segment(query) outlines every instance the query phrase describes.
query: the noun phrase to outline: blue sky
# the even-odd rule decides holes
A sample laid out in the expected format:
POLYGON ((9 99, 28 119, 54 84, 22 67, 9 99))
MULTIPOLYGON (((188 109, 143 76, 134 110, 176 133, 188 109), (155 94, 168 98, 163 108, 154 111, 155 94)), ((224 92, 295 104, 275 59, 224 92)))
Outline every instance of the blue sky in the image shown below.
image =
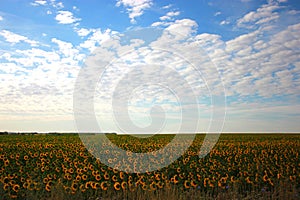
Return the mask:
MULTIPOLYGON (((74 89, 80 73, 92 53, 98 50, 103 63, 119 58, 107 53, 106 45, 116 44, 114 51, 122 52, 125 47, 131 50, 135 50, 134 54, 128 53, 122 61, 118 61, 105 69, 103 81, 96 87, 94 102, 95 114, 102 131, 112 131, 121 132, 127 129, 121 127, 128 123, 127 119, 121 117, 127 113, 138 130, 158 121, 165 119, 164 132, 189 131, 193 123, 199 123, 198 132, 206 132, 208 126, 214 119, 223 125, 224 101, 212 103, 211 97, 218 99, 226 99, 226 115, 224 125, 221 130, 225 132, 299 132, 300 111, 300 5, 297 0, 253 0, 211 1, 201 0, 179 1, 129 0, 104 1, 90 0, 85 1, 33 0, 29 1, 15 0, 1 0, 0 8, 0 131, 77 131, 77 126, 74 117, 74 89), (175 85, 161 88, 143 84, 129 92, 131 96, 125 98, 123 94, 127 85, 134 84, 131 78, 148 77, 150 82, 157 79, 149 76, 149 71, 142 68, 140 63, 155 64, 154 58, 162 60, 158 65, 171 66, 180 76, 173 76, 174 72, 162 67, 156 70, 163 70, 158 75, 164 80, 170 80, 184 85, 184 81, 195 91, 192 96, 196 98, 196 103, 189 102, 189 89, 175 85), (174 48, 186 59, 196 59, 195 63, 200 66, 201 75, 194 72, 189 63, 171 55, 154 52, 153 47, 163 47, 170 51, 174 48), (132 40, 125 44, 120 40, 124 35, 131 36, 134 32, 140 35, 139 40, 132 40), (136 64, 141 67, 134 76, 125 77, 136 64), (205 56, 195 57, 196 51, 193 41, 205 56), (174 42, 163 37, 166 32, 174 36, 174 42), (117 81, 122 81, 124 87, 116 91, 117 81), (151 43, 143 44, 148 37, 155 37, 151 43), (120 105, 121 100, 126 100, 126 109, 120 105), (161 109, 150 110, 154 106, 158 106, 164 110, 164 115, 161 109), (205 58, 209 58, 210 66, 205 64, 205 58), (112 99, 120 103, 112 105, 112 99), (193 113, 196 108, 200 113, 193 113), (183 115, 189 119, 182 119, 183 115), (180 124, 187 121, 191 123, 180 124)), ((84 80, 89 81, 92 77, 86 76, 84 80)))

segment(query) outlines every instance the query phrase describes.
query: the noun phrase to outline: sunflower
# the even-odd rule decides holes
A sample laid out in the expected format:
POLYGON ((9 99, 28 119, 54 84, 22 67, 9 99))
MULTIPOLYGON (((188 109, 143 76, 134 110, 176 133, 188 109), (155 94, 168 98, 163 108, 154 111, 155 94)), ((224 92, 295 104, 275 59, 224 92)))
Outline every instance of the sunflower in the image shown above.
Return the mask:
POLYGON ((98 172, 100 171, 97 171, 93 170, 92 173, 93 176, 95 176, 101 173, 98 172))
POLYGON ((184 179, 185 177, 184 173, 180 173, 179 176, 180 179, 184 179))
POLYGON ((96 184, 95 182, 90 181, 90 186, 91 184, 92 189, 97 189, 96 184))
POLYGON ((85 166, 83 169, 84 172, 87 172, 88 170, 89 169, 85 166))
POLYGON ((29 183, 28 182, 24 182, 23 185, 24 190, 25 189, 28 188, 29 183))
POLYGON ((90 163, 89 168, 92 172, 94 170, 94 166, 91 164, 90 163))
POLYGON ((105 181, 106 180, 110 180, 108 179, 110 178, 108 173, 106 172, 108 171, 106 171, 103 176, 104 176, 105 181))
POLYGON ((77 191, 78 187, 79 187, 77 182, 73 181, 71 187, 72 191, 77 191))
MULTIPOLYGON (((116 174, 119 172, 118 169, 119 168, 113 168, 113 173, 116 174)), ((116 159, 115 161, 116 158, 114 158, 114 162, 116 162, 116 159)))
POLYGON ((47 177, 50 181, 51 180, 54 178, 55 179, 54 177, 56 177, 55 173, 53 176, 50 174, 48 174, 47 177))
POLYGON ((6 192, 9 188, 11 186, 8 184, 4 184, 3 188, 6 192))
POLYGON ((111 181, 117 182, 118 180, 117 176, 115 175, 113 175, 111 179, 113 180, 111 181))
POLYGON ((251 181, 249 176, 247 177, 245 178, 247 179, 245 179, 248 184, 253 184, 253 181, 251 181))
POLYGON ((204 178, 204 187, 207 187, 208 182, 210 182, 209 179, 210 178, 204 178))
POLYGON ((150 186, 150 190, 153 191, 155 191, 157 188, 157 186, 155 182, 153 181, 152 181, 149 186, 150 186))
POLYGON ((79 175, 77 175, 75 179, 76 181, 80 181, 81 180, 81 176, 79 175))
POLYGON ((160 181, 156 183, 156 186, 161 189, 162 189, 164 185, 163 182, 160 181))
POLYGON ((124 181, 121 183, 121 186, 124 191, 125 189, 126 191, 127 187, 128 183, 124 181))
POLYGON ((86 182, 84 186, 85 186, 85 189, 89 189, 88 188, 90 184, 89 180, 88 182, 86 182))
POLYGON ((121 171, 119 174, 120 179, 122 179, 123 181, 124 177, 124 173, 121 171))
POLYGON ((82 175, 82 180, 87 180, 87 175, 85 174, 82 175))
POLYGON ((174 184, 177 184, 179 182, 178 177, 177 175, 174 175, 173 179, 174 177, 174 182, 173 180, 174 184))
POLYGON ((184 187, 187 189, 189 189, 191 185, 190 182, 191 181, 185 180, 184 183, 184 187))
POLYGON ((75 173, 74 172, 74 169, 72 168, 71 168, 67 171, 71 174, 75 173))
POLYGON ((197 186, 196 182, 193 180, 191 180, 190 183, 192 187, 196 188, 197 186))
POLYGON ((58 166, 57 168, 56 166, 55 171, 59 173, 60 172, 60 168, 58 166))
POLYGON ((106 191, 108 188, 108 186, 107 181, 105 181, 101 183, 101 189, 106 191))
POLYGON ((102 173, 106 172, 106 169, 102 167, 100 168, 101 172, 104 172, 102 173))
POLYGON ((45 189, 46 191, 50 192, 51 190, 51 186, 48 184, 46 184, 45 189))
POLYGON ((121 184, 119 182, 115 182, 114 185, 114 189, 118 191, 121 189, 121 184))
POLYGON ((85 193, 84 192, 86 191, 85 184, 81 184, 79 188, 81 192, 85 193))
POLYGON ((9 177, 6 176, 4 177, 2 182, 5 184, 8 184, 9 182, 9 177))
POLYGON ((268 175, 266 173, 263 177, 263 181, 266 182, 268 181, 268 175))
POLYGON ((282 176, 279 172, 277 175, 277 179, 280 179, 282 176))
POLYGON ((161 178, 159 177, 162 175, 158 174, 155 174, 155 180, 160 181, 161 178))
POLYGON ((9 184, 12 185, 16 184, 16 181, 15 180, 11 180, 10 179, 9 184))
POLYGON ((145 182, 144 184, 143 182, 142 186, 142 190, 144 190, 144 191, 148 190, 148 188, 145 182))
POLYGON ((95 176, 96 181, 100 181, 101 180, 101 176, 99 174, 95 176))
POLYGON ((46 176, 43 180, 43 184, 44 182, 45 184, 49 181, 47 177, 46 176))

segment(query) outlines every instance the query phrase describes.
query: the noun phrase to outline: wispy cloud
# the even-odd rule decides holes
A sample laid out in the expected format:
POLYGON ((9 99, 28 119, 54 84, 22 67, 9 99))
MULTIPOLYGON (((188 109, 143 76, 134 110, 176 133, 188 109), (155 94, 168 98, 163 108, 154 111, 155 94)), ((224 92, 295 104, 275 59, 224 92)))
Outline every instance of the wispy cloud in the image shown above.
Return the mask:
POLYGON ((145 10, 151 7, 153 3, 152 0, 118 0, 116 4, 117 7, 119 7, 122 5, 126 8, 129 14, 129 16, 131 23, 135 23, 137 21, 134 19, 140 16, 143 15, 144 11, 145 10))

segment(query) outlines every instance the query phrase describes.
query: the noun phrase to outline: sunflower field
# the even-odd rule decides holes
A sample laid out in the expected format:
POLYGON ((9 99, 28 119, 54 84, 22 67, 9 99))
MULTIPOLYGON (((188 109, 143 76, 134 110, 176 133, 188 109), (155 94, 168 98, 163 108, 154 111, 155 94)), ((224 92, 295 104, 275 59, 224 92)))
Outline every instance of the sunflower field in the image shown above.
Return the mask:
MULTIPOLYGON (((280 199, 280 195, 288 195, 283 198, 294 199, 300 199, 299 193, 300 189, 300 135, 296 134, 222 134, 218 142, 206 157, 200 159, 198 154, 205 135, 198 134, 193 143, 181 157, 171 164, 156 171, 143 173, 126 173, 107 166, 91 155, 82 143, 79 136, 75 134, 47 134, 25 135, 10 134, 12 135, 0 135, 0 199, 167 199, 171 198, 176 199, 222 199, 236 196, 237 199, 251 195, 257 195, 251 199, 262 198, 266 195, 271 198, 275 196, 280 199)), ((107 134, 108 138, 119 147, 129 152, 150 152, 161 148, 171 141, 174 135, 157 135, 147 138, 139 138, 128 135, 107 134)), ((136 163, 137 167, 143 163, 136 163)), ((111 157, 111 163, 115 159, 111 157)))

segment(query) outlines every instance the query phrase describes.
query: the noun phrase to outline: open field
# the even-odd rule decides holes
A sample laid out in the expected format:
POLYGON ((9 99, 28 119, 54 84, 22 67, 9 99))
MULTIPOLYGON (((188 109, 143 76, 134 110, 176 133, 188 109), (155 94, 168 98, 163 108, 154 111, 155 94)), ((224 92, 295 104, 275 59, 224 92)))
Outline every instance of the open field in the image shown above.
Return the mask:
MULTIPOLYGON (((145 173, 125 173, 106 166, 89 154, 77 134, 66 134, 58 135, 50 134, 44 135, 39 134, 35 135, 0 135, 0 199, 137 199, 279 199, 300 199, 300 181, 300 134, 223 134, 211 152, 205 158, 199 159, 198 153, 205 135, 197 135, 191 147, 174 163, 157 171, 145 173)), ((171 141, 174 135, 157 135, 150 138, 139 139, 131 136, 120 136, 111 134, 107 137, 119 147, 126 150, 136 152, 149 152, 162 147, 171 141)), ((115 158, 109 158, 113 162, 115 158)), ((137 163, 137 167, 141 164, 137 163)))

